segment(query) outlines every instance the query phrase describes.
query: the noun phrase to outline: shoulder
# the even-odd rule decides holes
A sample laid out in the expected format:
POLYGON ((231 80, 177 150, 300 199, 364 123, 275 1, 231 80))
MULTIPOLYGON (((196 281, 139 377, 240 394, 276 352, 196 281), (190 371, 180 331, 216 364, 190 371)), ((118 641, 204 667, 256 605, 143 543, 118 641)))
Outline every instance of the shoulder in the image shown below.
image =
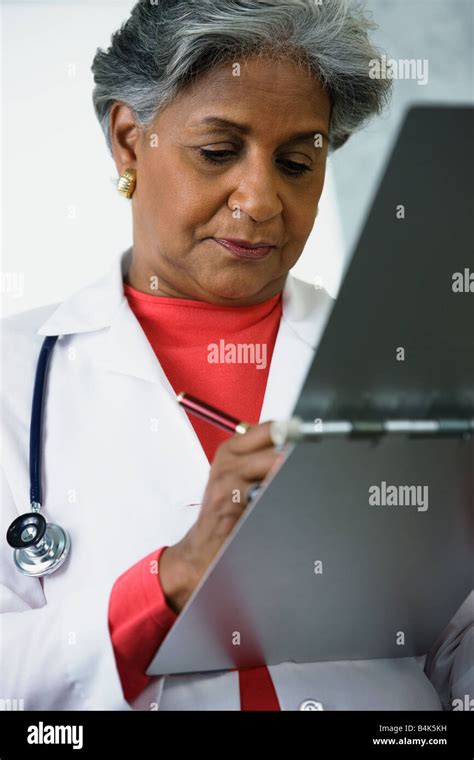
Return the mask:
POLYGON ((312 284, 296 277, 289 273, 283 293, 283 317, 296 325, 304 325, 305 331, 319 330, 324 326, 335 302, 335 300, 326 289, 317 283, 312 284))
MULTIPOLYGON (((23 334, 36 333, 49 316, 55 311, 60 304, 58 301, 57 303, 49 304, 20 312, 7 317, 0 318, 0 328, 2 335, 15 334, 23 334)), ((42 336, 36 336, 41 340, 42 336)))
POLYGON ((40 348, 45 336, 37 334, 42 325, 57 308, 59 304, 55 303, 28 310, 0 319, 0 332, 4 354, 4 358, 10 366, 13 361, 21 356, 23 350, 36 347, 40 348))
POLYGON ((293 293, 309 305, 317 306, 323 303, 333 303, 335 300, 323 286, 317 281, 313 284, 296 277, 290 273, 288 276, 288 286, 293 289, 293 293))
POLYGON ((14 405, 16 397, 22 403, 26 398, 30 404, 35 371, 40 350, 45 336, 36 333, 41 326, 57 307, 57 303, 39 307, 18 313, 0 320, 0 335, 2 351, 1 395, 3 404, 14 405))

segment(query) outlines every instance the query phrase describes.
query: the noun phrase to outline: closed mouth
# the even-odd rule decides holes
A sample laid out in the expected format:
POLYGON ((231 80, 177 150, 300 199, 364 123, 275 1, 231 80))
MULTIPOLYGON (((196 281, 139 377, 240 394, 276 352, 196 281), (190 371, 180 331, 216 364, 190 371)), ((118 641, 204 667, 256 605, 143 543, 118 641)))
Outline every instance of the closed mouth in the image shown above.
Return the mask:
POLYGON ((252 250, 262 248, 268 249, 266 248, 276 247, 274 243, 268 241, 264 241, 254 242, 240 239, 224 238, 213 238, 218 242, 231 244, 231 245, 242 248, 246 248, 252 250))
POLYGON ((215 242, 232 253, 236 258, 251 260, 257 260, 265 258, 277 247, 273 245, 260 243, 258 244, 249 243, 249 241, 239 241, 227 239, 213 238, 215 242))

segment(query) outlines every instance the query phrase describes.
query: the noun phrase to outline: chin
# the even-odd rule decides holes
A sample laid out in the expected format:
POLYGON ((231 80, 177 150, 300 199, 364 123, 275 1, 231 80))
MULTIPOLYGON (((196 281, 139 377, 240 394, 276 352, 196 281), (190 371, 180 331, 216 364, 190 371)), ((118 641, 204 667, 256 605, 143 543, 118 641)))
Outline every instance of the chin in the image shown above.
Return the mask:
POLYGON ((259 289, 246 287, 236 288, 234 283, 227 288, 217 288, 207 289, 206 294, 206 300, 222 305, 238 305, 252 299, 259 291, 259 289))

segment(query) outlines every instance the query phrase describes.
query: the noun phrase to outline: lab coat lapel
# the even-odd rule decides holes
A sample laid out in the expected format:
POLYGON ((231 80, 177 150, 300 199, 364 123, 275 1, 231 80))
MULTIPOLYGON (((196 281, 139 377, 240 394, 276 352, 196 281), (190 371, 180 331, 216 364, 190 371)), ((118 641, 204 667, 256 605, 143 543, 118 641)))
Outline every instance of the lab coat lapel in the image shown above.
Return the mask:
MULTIPOLYGON (((209 463, 188 416, 176 400, 176 395, 163 370, 147 337, 129 305, 123 290, 123 279, 130 265, 132 249, 128 248, 114 263, 109 272, 94 283, 78 291, 60 305, 37 332, 42 335, 79 333, 109 328, 101 345, 101 351, 96 361, 106 372, 123 374, 132 380, 141 380, 155 385, 167 430, 183 440, 183 449, 192 472, 188 470, 188 482, 197 484, 189 500, 198 502, 202 483, 208 481, 209 463)), ((140 399, 140 387, 136 386, 137 406, 140 399)))
POLYGON ((323 289, 317 290, 309 284, 295 278, 290 273, 286 281, 282 296, 283 301, 282 316, 271 362, 264 401, 261 412, 260 421, 285 419, 291 415, 314 357, 333 304, 331 297, 323 289))
POLYGON ((301 385, 304 380, 306 373, 314 354, 313 348, 296 337, 290 326, 282 319, 275 344, 267 382, 265 395, 259 422, 283 419, 290 416, 295 405, 301 385))
POLYGON ((199 503, 203 488, 208 478, 210 466, 203 448, 187 414, 176 400, 176 394, 167 377, 146 335, 124 297, 115 315, 108 334, 103 361, 104 367, 107 371, 122 374, 154 384, 159 397, 160 416, 162 420, 166 420, 166 430, 182 442, 182 452, 187 464, 187 481, 189 488, 189 503, 199 503))

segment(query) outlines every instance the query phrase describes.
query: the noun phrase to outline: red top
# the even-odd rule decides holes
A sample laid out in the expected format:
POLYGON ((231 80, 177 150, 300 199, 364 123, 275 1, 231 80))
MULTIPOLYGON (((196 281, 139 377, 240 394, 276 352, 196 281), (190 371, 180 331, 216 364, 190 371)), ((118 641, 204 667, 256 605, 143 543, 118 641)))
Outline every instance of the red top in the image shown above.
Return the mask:
MULTIPOLYGON (((255 424, 259 422, 272 355, 282 312, 281 293, 257 305, 240 307, 220 306, 194 300, 156 296, 144 293, 124 283, 124 294, 156 354, 171 385, 176 392, 185 391, 237 418, 255 424)), ((125 698, 131 703, 151 679, 145 672, 156 651, 178 616, 168 605, 161 586, 157 570, 160 556, 165 547, 161 547, 138 562, 118 578, 112 589, 109 606, 109 628, 125 698)), ((280 710, 279 703, 267 667, 239 670, 241 710, 280 710)), ((217 448, 230 434, 194 416, 188 415, 210 464, 217 448)))

